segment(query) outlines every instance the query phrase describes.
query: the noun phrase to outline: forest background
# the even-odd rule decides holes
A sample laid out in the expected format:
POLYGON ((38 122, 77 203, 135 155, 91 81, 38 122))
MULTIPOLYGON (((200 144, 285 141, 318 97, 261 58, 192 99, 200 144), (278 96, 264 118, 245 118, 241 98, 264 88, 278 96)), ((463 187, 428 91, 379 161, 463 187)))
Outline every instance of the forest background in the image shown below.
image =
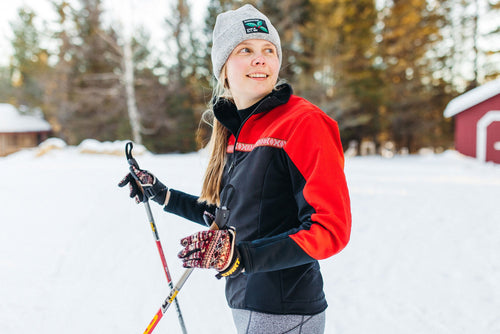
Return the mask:
POLYGON ((283 63, 280 77, 291 84, 295 93, 310 100, 338 122, 345 148, 351 142, 371 141, 380 146, 389 141, 393 142, 397 150, 405 149, 414 152, 423 147, 448 148, 453 145, 453 120, 444 118, 442 113, 447 103, 455 96, 500 76, 500 0, 355 0, 311 0, 251 1, 209 0, 202 28, 194 28, 192 11, 197 1, 171 0, 171 12, 165 19, 163 28, 166 32, 165 49, 151 43, 151 33, 144 27, 131 29, 119 18, 105 23, 102 0, 50 0, 56 19, 48 25, 37 25, 37 13, 28 7, 20 7, 16 19, 11 22, 13 53, 7 66, 0 66, 0 101, 19 106, 24 105, 27 113, 40 110, 53 127, 53 135, 73 145, 89 138, 105 141, 132 139, 156 153, 194 151, 206 143, 210 130, 201 120, 211 98, 212 79, 210 58, 211 34, 217 13, 251 3, 268 15, 280 33, 283 50, 283 63))

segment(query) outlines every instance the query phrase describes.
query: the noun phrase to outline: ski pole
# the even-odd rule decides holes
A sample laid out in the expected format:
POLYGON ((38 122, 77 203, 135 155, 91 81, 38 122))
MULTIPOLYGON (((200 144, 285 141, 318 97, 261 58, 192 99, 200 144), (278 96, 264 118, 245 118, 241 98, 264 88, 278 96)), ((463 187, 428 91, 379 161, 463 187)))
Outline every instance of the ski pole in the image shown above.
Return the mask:
MULTIPOLYGON (((157 229, 147 197, 143 195, 143 202, 155 241, 161 260, 163 267, 167 280, 171 292, 174 288, 162 246, 157 229)), ((125 149, 127 161, 129 163, 132 175, 135 177, 135 174, 132 169, 132 165, 139 170, 138 164, 132 155, 132 150, 133 146, 132 142, 128 142, 125 149)), ((175 304, 178 316, 179 321, 183 334, 187 334, 187 332, 182 314, 180 309, 179 304, 177 299, 175 299, 175 304)))
POLYGON ((190 268, 185 270, 184 274, 181 277, 179 281, 171 291, 169 295, 159 309, 151 321, 146 329, 143 334, 148 334, 152 332, 169 307, 173 301, 177 301, 176 297, 182 287, 194 269, 195 268, 190 268))
MULTIPOLYGON (((160 256, 169 287, 172 291, 174 288, 170 274, 168 268, 162 247, 157 230, 151 211, 148 200, 144 201, 146 212, 147 212, 151 227, 160 256)), ((187 332, 183 317, 180 308, 179 304, 177 299, 175 299, 175 305, 178 316, 179 321, 183 334, 187 334, 187 332)))
MULTIPOLYGON (((176 297, 179 292, 195 268, 187 268, 177 283, 163 303, 151 321, 146 329, 143 334, 148 334, 152 332, 172 303, 172 302, 177 300, 176 297)), ((215 223, 211 226, 210 230, 217 230, 218 228, 215 223)))
MULTIPOLYGON (((143 334, 148 334, 152 332, 161 319, 172 303, 172 302, 176 300, 176 297, 194 269, 195 268, 187 268, 177 283, 163 303, 151 321, 146 329, 143 334)), ((229 216, 229 211, 226 206, 216 209, 216 213, 215 218, 209 214, 205 213, 204 214, 205 223, 210 226, 210 230, 216 230, 224 228, 226 226, 229 216)))

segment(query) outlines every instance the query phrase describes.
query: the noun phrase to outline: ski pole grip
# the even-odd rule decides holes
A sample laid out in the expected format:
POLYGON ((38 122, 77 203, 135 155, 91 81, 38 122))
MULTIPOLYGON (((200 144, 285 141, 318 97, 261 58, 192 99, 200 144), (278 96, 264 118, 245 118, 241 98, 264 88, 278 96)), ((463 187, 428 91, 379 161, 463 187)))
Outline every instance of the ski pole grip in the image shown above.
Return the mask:
POLYGON ((133 144, 132 142, 128 142, 126 145, 125 150, 126 157, 128 162, 130 166, 134 166, 135 168, 140 169, 138 164, 136 160, 133 158, 132 154, 133 144))

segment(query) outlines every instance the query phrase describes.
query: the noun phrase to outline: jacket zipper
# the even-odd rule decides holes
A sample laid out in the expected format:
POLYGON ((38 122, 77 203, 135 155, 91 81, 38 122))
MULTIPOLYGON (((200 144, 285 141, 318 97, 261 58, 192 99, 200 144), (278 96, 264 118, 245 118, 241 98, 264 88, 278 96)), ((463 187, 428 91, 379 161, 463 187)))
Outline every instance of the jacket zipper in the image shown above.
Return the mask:
POLYGON ((259 103, 255 108, 252 113, 245 118, 241 124, 235 137, 234 147, 233 154, 230 165, 228 169, 228 184, 230 184, 231 176, 235 166, 236 166, 235 160, 236 158, 236 147, 238 140, 239 135, 243 127, 250 117, 254 115, 258 111, 259 107, 263 104, 263 102, 269 98, 269 96, 268 96, 259 103))

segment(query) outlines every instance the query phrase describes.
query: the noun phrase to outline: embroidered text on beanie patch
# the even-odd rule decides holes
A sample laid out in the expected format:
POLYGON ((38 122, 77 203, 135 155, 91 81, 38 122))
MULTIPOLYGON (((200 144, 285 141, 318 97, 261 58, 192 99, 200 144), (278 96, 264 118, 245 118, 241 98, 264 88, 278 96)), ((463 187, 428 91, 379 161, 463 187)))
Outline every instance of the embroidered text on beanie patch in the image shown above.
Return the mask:
POLYGON ((265 21, 261 19, 248 19, 243 21, 243 24, 245 28, 246 32, 246 34, 257 33, 265 33, 269 34, 269 29, 268 31, 267 25, 265 21))

